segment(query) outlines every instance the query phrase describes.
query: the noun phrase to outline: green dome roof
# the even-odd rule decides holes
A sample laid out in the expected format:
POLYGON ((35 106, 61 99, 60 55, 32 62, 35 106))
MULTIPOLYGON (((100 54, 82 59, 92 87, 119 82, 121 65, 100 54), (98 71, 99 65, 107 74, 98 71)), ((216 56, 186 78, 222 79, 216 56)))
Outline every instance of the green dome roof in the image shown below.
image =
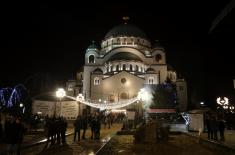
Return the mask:
POLYGON ((131 53, 125 52, 122 52, 118 53, 110 57, 108 61, 112 61, 123 60, 128 60, 141 61, 142 62, 141 58, 140 58, 136 55, 131 53))
POLYGON ((125 36, 130 36, 143 38, 148 39, 147 35, 140 29, 137 27, 133 25, 129 24, 122 24, 113 28, 106 34, 105 39, 110 37, 125 36))
POLYGON ((88 46, 87 51, 90 50, 98 50, 99 48, 95 43, 95 41, 92 41, 92 44, 88 46))

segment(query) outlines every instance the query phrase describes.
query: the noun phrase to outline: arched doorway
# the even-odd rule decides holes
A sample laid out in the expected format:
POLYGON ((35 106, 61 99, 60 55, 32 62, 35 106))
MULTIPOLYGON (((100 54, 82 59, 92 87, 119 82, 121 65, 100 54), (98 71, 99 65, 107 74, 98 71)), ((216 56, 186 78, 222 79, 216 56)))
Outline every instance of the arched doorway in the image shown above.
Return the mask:
POLYGON ((124 92, 123 91, 120 95, 120 99, 123 100, 130 98, 128 97, 128 93, 124 92))

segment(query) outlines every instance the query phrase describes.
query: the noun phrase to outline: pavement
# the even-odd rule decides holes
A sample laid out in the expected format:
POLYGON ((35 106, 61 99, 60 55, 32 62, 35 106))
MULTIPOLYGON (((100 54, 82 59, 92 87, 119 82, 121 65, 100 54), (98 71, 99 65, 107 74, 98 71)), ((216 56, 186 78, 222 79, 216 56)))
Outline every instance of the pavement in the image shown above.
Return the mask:
MULTIPOLYGON (((25 135, 24 140, 22 146, 22 154, 25 155, 30 155, 41 154, 46 155, 53 154, 70 155, 75 154, 88 155, 86 154, 92 155, 97 153, 102 148, 103 148, 116 132, 121 130, 122 124, 115 124, 109 129, 105 129, 102 125, 101 134, 101 139, 99 140, 91 140, 90 138, 91 134, 90 129, 87 130, 86 135, 86 139, 79 142, 73 142, 73 130, 75 130, 71 127, 68 128, 66 134, 66 138, 67 144, 65 145, 56 145, 52 147, 46 148, 45 147, 45 143, 47 139, 45 137, 42 131, 37 131, 37 134, 29 134, 25 135)), ((179 131, 192 136, 196 138, 200 138, 202 140, 205 142, 209 143, 215 147, 220 146, 225 146, 234 150, 235 150, 235 131, 233 130, 226 130, 225 133, 225 141, 220 141, 208 140, 207 137, 207 133, 203 133, 199 136, 198 132, 188 132, 183 124, 173 124, 171 127, 171 131, 179 131)), ((0 155, 7 154, 5 153, 6 149, 6 144, 0 143, 0 155)))
MULTIPOLYGON (((235 150, 235 130, 225 130, 225 141, 216 140, 218 141, 212 140, 210 138, 210 141, 207 137, 207 133, 205 132, 201 133, 200 138, 204 140, 209 141, 212 143, 216 143, 216 144, 228 147, 235 150)), ((190 134, 194 136, 195 136, 199 137, 199 133, 197 132, 187 132, 190 134)), ((219 138, 219 131, 218 133, 218 140, 219 138)))
MULTIPOLYGON (((207 132, 204 132, 200 134, 200 139, 211 143, 217 145, 217 146, 220 145, 224 147, 227 147, 232 149, 235 150, 235 130, 225 130, 225 141, 216 140, 218 141, 213 140, 209 140, 207 137, 207 132)), ((182 124, 171 124, 171 131, 176 132, 174 131, 179 131, 195 137, 199 138, 199 132, 194 132, 188 131, 186 125, 182 124)), ((218 133, 218 139, 219 137, 219 131, 218 133)))
MULTIPOLYGON (((23 143, 22 142, 21 153, 24 155, 31 155, 40 154, 47 155, 51 154, 66 155, 79 154, 83 155, 87 154, 91 155, 96 153, 100 149, 110 140, 112 136, 116 134, 116 132, 120 130, 122 126, 121 124, 113 124, 113 125, 110 129, 106 128, 106 130, 102 125, 101 131, 100 140, 94 140, 90 139, 91 135, 91 133, 90 129, 87 130, 86 135, 86 139, 79 142, 74 142, 73 139, 73 135, 74 129, 70 127, 70 128, 67 129, 66 136, 66 143, 68 144, 62 145, 55 145, 51 147, 45 147, 46 145, 45 141, 46 142, 47 140, 43 133, 43 132, 38 131, 37 134, 29 134, 25 135, 23 143)), ((0 143, 0 155, 6 154, 6 144, 0 143)))

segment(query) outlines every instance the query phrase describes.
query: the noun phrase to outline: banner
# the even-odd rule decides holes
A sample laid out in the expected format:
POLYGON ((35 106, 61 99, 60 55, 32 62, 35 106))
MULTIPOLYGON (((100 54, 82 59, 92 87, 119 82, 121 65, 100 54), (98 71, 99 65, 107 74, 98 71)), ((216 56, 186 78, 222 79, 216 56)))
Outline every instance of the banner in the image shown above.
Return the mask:
POLYGON ((32 104, 32 110, 33 114, 39 114, 43 116, 45 116, 47 115, 51 117, 55 115, 56 116, 62 116, 66 118, 67 119, 76 119, 76 118, 78 114, 78 103, 75 101, 68 101, 56 102, 48 101, 34 100, 32 104))

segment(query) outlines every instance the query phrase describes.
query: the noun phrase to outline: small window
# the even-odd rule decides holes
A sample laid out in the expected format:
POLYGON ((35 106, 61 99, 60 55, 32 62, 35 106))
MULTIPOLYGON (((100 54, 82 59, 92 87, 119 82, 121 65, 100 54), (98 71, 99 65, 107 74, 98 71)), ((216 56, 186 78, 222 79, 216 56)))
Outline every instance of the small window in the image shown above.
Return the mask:
POLYGON ((148 84, 153 84, 154 82, 154 77, 149 77, 148 80, 148 84))
POLYGON ((99 77, 95 77, 94 80, 94 85, 100 85, 100 78, 99 77))
POLYGON ((179 90, 182 91, 184 90, 184 87, 183 86, 179 86, 179 90))
POLYGON ((110 95, 109 97, 109 101, 112 103, 113 102, 115 102, 115 96, 114 95, 110 95))
POLYGON ((126 66, 127 65, 123 64, 123 70, 126 70, 126 66))
POLYGON ((122 84, 125 84, 126 82, 126 78, 122 78, 121 81, 122 84))
POLYGON ((162 58, 161 54, 157 54, 155 57, 155 59, 157 62, 161 62, 162 58))
POLYGON ((119 65, 116 66, 116 71, 119 71, 119 65))
POLYGON ((94 55, 90 55, 89 58, 88 63, 95 63, 95 56, 94 55))
POLYGON ((138 66, 139 65, 136 65, 136 69, 137 73, 139 69, 138 66))
POLYGON ((131 63, 130 65, 130 71, 132 71, 132 68, 133 70, 131 63))

